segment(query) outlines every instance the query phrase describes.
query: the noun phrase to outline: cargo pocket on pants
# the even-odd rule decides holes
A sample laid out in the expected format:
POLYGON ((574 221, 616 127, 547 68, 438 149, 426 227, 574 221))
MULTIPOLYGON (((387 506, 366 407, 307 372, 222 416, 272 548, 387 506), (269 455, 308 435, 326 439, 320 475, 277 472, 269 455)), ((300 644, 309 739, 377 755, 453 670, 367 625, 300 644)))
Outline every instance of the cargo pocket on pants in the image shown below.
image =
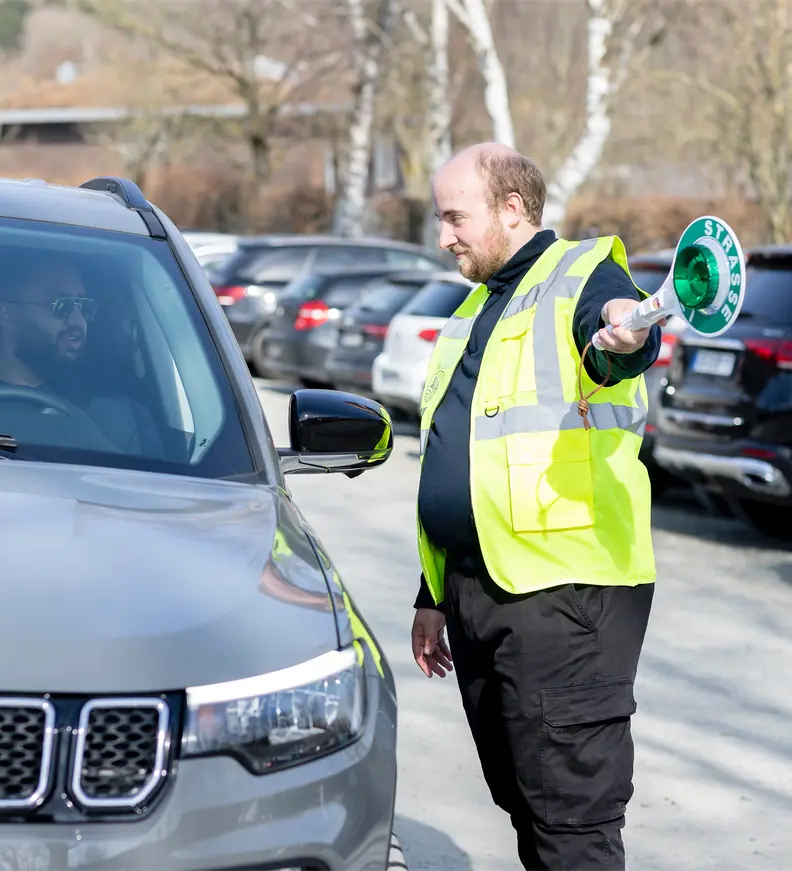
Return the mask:
POLYGON ((634 751, 629 720, 636 709, 632 679, 619 679, 581 686, 542 690, 542 779, 547 825, 576 826, 598 824, 621 817, 633 792, 634 751))

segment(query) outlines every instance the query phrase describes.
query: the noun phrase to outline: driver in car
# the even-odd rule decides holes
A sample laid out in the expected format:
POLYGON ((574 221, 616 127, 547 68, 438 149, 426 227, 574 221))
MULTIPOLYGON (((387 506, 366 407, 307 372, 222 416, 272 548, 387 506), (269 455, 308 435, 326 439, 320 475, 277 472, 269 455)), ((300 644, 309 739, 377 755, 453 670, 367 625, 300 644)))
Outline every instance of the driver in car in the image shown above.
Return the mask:
MULTIPOLYGON (((98 302, 87 294, 80 271, 70 260, 56 254, 38 252, 33 255, 2 258, 0 268, 0 403, 17 401, 38 407, 38 412, 58 413, 71 419, 70 446, 99 450, 155 453, 160 447, 153 421, 142 407, 121 395, 107 396, 92 389, 93 373, 82 363, 89 336, 89 325, 98 311, 98 302)), ((41 425, 32 435, 36 442, 55 443, 67 434, 63 423, 54 430, 49 419, 49 439, 41 425)), ((24 434, 11 433, 20 441, 24 434)))
POLYGON ((62 380, 69 367, 81 358, 87 337, 88 325, 97 311, 97 302, 86 295, 80 274, 68 260, 56 265, 39 261, 26 261, 0 276, 0 329, 2 336, 0 347, 0 381, 10 384, 34 387, 52 387, 58 392, 57 383, 62 380))

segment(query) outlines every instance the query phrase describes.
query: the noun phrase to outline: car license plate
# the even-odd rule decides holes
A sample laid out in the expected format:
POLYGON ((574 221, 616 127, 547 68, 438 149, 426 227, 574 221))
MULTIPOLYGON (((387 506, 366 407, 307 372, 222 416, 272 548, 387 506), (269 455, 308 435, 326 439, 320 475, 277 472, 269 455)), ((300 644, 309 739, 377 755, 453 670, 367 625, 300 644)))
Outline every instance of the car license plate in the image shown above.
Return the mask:
POLYGON ((734 369, 736 357, 733 353, 707 350, 697 350, 692 364, 692 371, 698 374, 714 375, 724 377, 728 377, 732 375, 734 369))
POLYGON ((345 347, 360 347, 363 343, 363 338, 362 334, 353 332, 343 332, 340 337, 340 344, 345 347))
POLYGON ((396 382, 401 380, 398 372, 392 370, 384 369, 381 371, 383 382, 396 382))

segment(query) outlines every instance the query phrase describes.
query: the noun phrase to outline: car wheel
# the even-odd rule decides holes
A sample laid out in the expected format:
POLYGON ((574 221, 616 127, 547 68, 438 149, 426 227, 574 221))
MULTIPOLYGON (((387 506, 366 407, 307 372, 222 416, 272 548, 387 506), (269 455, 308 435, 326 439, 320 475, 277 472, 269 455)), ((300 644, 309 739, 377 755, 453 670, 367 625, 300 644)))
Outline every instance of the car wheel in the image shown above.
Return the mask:
POLYGON ((334 389, 332 384, 317 379, 306 377, 300 377, 298 380, 301 385, 306 388, 317 389, 334 389))
POLYGON ((267 366, 263 353, 263 331, 259 330, 251 337, 250 344, 250 363, 255 374, 262 378, 272 379, 276 376, 267 366))
POLYGON ((662 498, 669 489, 674 486, 683 483, 678 479, 676 479, 673 475, 661 468, 652 468, 649 473, 652 494, 653 498, 662 498))
POLYGON ((739 512, 749 524, 766 537, 778 541, 792 542, 792 506, 779 506, 752 500, 738 500, 737 505, 739 512))

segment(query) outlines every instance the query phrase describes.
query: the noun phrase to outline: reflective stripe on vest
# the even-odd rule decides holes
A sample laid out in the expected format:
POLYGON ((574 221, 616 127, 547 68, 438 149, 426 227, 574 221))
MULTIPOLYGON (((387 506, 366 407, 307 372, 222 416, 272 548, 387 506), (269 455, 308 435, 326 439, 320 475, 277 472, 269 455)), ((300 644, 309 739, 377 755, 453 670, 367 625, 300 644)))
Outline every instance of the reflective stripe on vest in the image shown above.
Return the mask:
MULTIPOLYGON (((577 402, 569 403, 564 400, 561 372, 557 364, 555 326, 555 299, 560 298, 575 298, 584 278, 565 274, 575 261, 592 250, 598 242, 594 239, 585 241, 565 252, 551 276, 527 291, 512 297, 501 316, 501 321, 513 317, 537 305, 532 330, 537 404, 515 407, 476 417, 474 424, 474 439, 479 440, 498 438, 513 434, 584 428, 584 422, 578 411, 577 402)), ((598 430, 621 429, 644 437, 648 413, 641 391, 636 390, 636 406, 615 404, 605 401, 592 401, 589 406, 589 422, 598 430)), ((475 319, 452 315, 441 332, 442 338, 463 339, 468 337, 475 319)), ((428 430, 421 430, 419 452, 424 454, 428 438, 428 430)))
MULTIPOLYGON (((474 439, 485 440, 520 433, 533 433, 551 430, 567 430, 583 428, 584 422, 578 411, 577 403, 567 404, 562 399, 556 404, 519 406, 508 409, 492 417, 485 415, 476 417, 474 439)), ((590 423, 598 430, 620 429, 644 436, 648 410, 639 390, 636 395, 637 406, 616 405, 606 402, 590 403, 588 415, 590 423)))

